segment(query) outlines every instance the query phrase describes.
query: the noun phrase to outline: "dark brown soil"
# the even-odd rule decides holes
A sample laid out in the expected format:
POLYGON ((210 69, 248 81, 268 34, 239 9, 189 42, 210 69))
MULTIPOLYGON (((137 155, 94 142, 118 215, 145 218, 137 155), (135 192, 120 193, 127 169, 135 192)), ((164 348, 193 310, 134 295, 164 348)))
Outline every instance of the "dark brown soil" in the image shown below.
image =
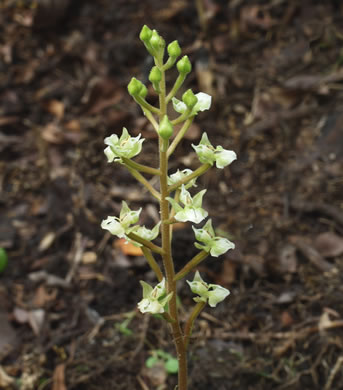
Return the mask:
MULTIPOLYGON (((209 188, 204 201, 216 227, 236 243, 236 249, 218 259, 210 259, 199 267, 205 279, 229 288, 232 295, 215 309, 207 308, 195 326, 190 351, 190 390, 343 389, 343 50, 343 6, 340 1, 292 0, 181 1, 159 2, 155 0, 29 1, 1 0, 0 11, 0 246, 7 250, 9 265, 0 275, 0 388, 28 390, 174 389, 176 375, 167 375, 160 365, 149 371, 144 362, 157 348, 174 355, 174 348, 167 326, 158 319, 141 315, 135 308, 142 295, 139 280, 155 281, 142 257, 124 254, 118 241, 107 235, 100 227, 102 219, 118 213, 123 198, 134 208, 143 206, 141 222, 151 226, 158 217, 157 203, 120 165, 106 164, 103 139, 113 133, 120 134, 123 126, 147 139, 142 152, 135 161, 156 166, 156 137, 125 89, 132 75, 145 82, 152 64, 138 36, 143 23, 157 29, 168 42, 178 39, 184 53, 190 57, 195 71, 184 87, 213 94, 213 109, 200 115, 171 161, 171 172, 178 167, 196 168, 198 163, 191 147, 206 130, 212 143, 236 151, 239 159, 225 170, 212 170, 200 179, 198 189, 209 188), (197 12, 196 4, 203 6, 203 15, 197 12), (119 325, 129 318, 125 327, 119 325)), ((196 253, 191 228, 182 226, 175 232, 174 255, 177 270, 196 253)), ((183 319, 193 306, 189 289, 180 285, 183 319)))

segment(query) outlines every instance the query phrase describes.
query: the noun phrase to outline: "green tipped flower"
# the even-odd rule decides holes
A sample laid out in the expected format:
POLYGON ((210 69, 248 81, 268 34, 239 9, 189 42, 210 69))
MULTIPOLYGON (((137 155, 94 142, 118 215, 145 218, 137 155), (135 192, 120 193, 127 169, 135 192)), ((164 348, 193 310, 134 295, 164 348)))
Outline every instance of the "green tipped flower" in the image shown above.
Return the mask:
MULTIPOLYGON (((157 237, 159 233, 159 229, 161 222, 160 222, 152 229, 147 229, 144 225, 142 226, 134 226, 131 230, 130 232, 134 233, 140 237, 148 241, 152 241, 153 240, 157 237)), ((126 237, 127 241, 128 241, 139 248, 143 245, 126 237)))
POLYGON ((192 109, 198 102, 198 99, 196 95, 194 95, 193 91, 190 89, 189 89, 183 94, 182 99, 182 100, 187 107, 188 109, 192 109))
POLYGON ((229 250, 235 248, 235 244, 225 238, 216 236, 213 228, 211 218, 206 223, 201 229, 197 229, 192 226, 193 232, 194 230, 196 240, 201 242, 203 244, 195 243, 196 248, 203 250, 209 253, 214 257, 217 257, 225 253, 229 250))
POLYGON ((177 63, 177 65, 176 65, 179 72, 181 74, 185 75, 191 72, 192 68, 191 62, 190 61, 187 55, 184 55, 177 63))
POLYGON ((199 223, 203 220, 208 216, 208 212, 202 208, 202 200, 203 196, 206 192, 206 190, 203 190, 198 193, 192 198, 190 194, 182 184, 180 196, 180 202, 184 205, 184 209, 172 198, 168 197, 166 199, 170 202, 176 213, 174 218, 178 221, 183 222, 188 222, 199 223))
POLYGON ((143 298, 138 304, 139 310, 143 313, 160 314, 164 313, 166 304, 170 301, 173 293, 167 294, 166 288, 165 278, 153 288, 147 283, 143 281, 140 282, 142 286, 143 290, 143 298))
MULTIPOLYGON (((193 173, 193 171, 189 169, 188 169, 181 170, 183 171, 178 170, 173 174, 170 175, 167 180, 168 180, 168 185, 171 186, 175 184, 186 177, 192 173, 193 173)), ((185 189, 187 189, 194 186, 195 188, 196 186, 196 179, 198 178, 195 178, 191 180, 186 184, 185 185, 185 189)))
POLYGON ((167 140, 168 139, 172 136, 173 132, 173 126, 171 122, 169 120, 167 115, 164 115, 164 116, 160 123, 158 132, 159 134, 162 138, 167 140))
POLYGON ((176 98, 172 98, 173 106, 175 111, 182 114, 190 107, 193 107, 190 116, 195 116, 200 111, 204 111, 209 109, 211 105, 211 96, 205 93, 201 92, 195 95, 193 94, 197 101, 193 106, 189 105, 189 103, 193 103, 194 99, 188 91, 186 91, 181 101, 176 98))
POLYGON ((181 49, 177 40, 175 40, 168 45, 167 50, 170 57, 175 58, 179 57, 181 54, 181 49))
POLYGON ((144 141, 144 139, 140 139, 141 135, 140 133, 137 137, 131 137, 128 132, 126 128, 124 128, 120 139, 115 133, 109 137, 105 138, 104 143, 108 146, 104 151, 109 163, 114 161, 118 162, 122 162, 122 158, 127 158, 129 159, 134 157, 140 153, 142 148, 142 144, 144 141))
POLYGON ((102 229, 108 230, 112 235, 115 235, 120 238, 123 238, 132 231, 131 225, 137 223, 140 214, 142 210, 142 208, 136 211, 130 209, 125 201, 123 201, 121 211, 119 217, 120 218, 111 216, 107 217, 107 219, 102 221, 101 225, 102 229))
POLYGON ((216 307, 216 305, 225 299, 230 293, 230 291, 226 289, 219 285, 213 284, 209 284, 205 283, 201 277, 199 272, 197 271, 192 282, 187 281, 190 287, 192 292, 198 295, 198 297, 194 297, 194 301, 199 302, 207 302, 212 307, 216 307))
POLYGON ((133 77, 128 85, 128 91, 130 95, 134 97, 139 96, 140 96, 141 91, 144 90, 145 87, 143 83, 135 78, 136 77, 133 77))
POLYGON ((148 26, 144 25, 141 31, 139 36, 142 42, 143 41, 145 43, 149 42, 152 36, 152 31, 148 26))
POLYGON ((206 132, 204 132, 200 142, 197 146, 192 144, 192 146, 196 152, 200 161, 205 164, 210 164, 211 166, 215 162, 217 168, 222 169, 226 166, 230 164, 238 158, 235 152, 229 150, 225 150, 222 146, 213 147, 209 140, 206 132))

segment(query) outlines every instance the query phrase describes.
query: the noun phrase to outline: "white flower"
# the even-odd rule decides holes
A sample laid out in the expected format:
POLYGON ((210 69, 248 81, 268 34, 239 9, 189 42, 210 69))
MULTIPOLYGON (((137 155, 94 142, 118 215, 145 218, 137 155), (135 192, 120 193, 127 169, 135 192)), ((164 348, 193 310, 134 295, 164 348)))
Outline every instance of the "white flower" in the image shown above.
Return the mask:
POLYGON ((212 257, 217 257, 223 254, 229 250, 235 248, 235 244, 228 240, 228 239, 216 236, 213 228, 211 219, 209 219, 203 227, 204 228, 198 229, 192 227, 193 231, 194 231, 196 240, 202 242, 203 244, 196 243, 194 244, 197 248, 205 251, 210 253, 212 257))
POLYGON ((203 196, 206 192, 206 190, 203 190, 198 193, 192 198, 190 194, 182 184, 180 196, 180 202, 184 205, 183 209, 173 198, 167 197, 166 199, 170 202, 176 213, 174 218, 178 221, 183 222, 189 221, 195 223, 199 223, 208 216, 207 211, 202 208, 202 200, 203 196))
MULTIPOLYGON (((189 175, 193 173, 193 171, 189 169, 185 169, 181 171, 179 170, 178 170, 173 174, 171 174, 168 178, 168 185, 171 186, 175 184, 189 175)), ((195 178, 191 180, 186 184, 185 183, 185 188, 187 189, 194 186, 196 187, 196 179, 198 178, 195 178)))
MULTIPOLYGON (((148 229, 144 226, 135 226, 129 231, 134 233, 140 237, 148 241, 152 241, 153 240, 157 237, 159 233, 159 229, 161 222, 158 222, 152 230, 148 229)), ((139 248, 143 245, 126 237, 127 241, 128 241, 139 248)))
MULTIPOLYGON (((205 93, 201 92, 194 95, 199 99, 192 109, 190 116, 195 116, 200 111, 204 111, 209 109, 211 105, 211 96, 205 93)), ((182 101, 181 101, 174 97, 175 98, 172 98, 173 107, 176 112, 183 114, 187 109, 187 105, 182 101)))
POLYGON ((165 278, 153 288, 147 283, 143 281, 140 282, 143 288, 143 299, 138 303, 138 307, 141 312, 144 313, 159 314, 165 312, 164 308, 171 298, 173 293, 167 294, 165 284, 165 278))
POLYGON ((101 226, 104 229, 110 231, 110 233, 119 237, 119 238, 123 238, 127 234, 131 232, 133 228, 130 228, 130 225, 135 224, 138 220, 142 209, 135 211, 130 209, 125 201, 123 201, 121 210, 119 218, 111 216, 107 217, 107 219, 102 221, 101 226))
POLYGON ((121 162, 122 157, 129 159, 136 156, 141 152, 142 146, 144 139, 140 139, 141 135, 140 133, 137 137, 131 137, 128 132, 126 128, 123 128, 122 134, 120 138, 115 134, 114 134, 109 137, 105 138, 104 143, 109 146, 103 150, 109 162, 117 161, 121 162))
POLYGON ((194 277, 193 282, 187 281, 190 287, 192 292, 199 296, 193 299, 197 302, 208 302, 211 307, 216 307, 216 305, 225 299, 230 293, 230 291, 226 289, 219 285, 213 284, 208 284, 204 282, 200 275, 197 270, 194 277))
POLYGON ((229 150, 225 150, 222 146, 213 147, 209 140, 206 132, 204 132, 201 139, 199 145, 192 145, 198 156, 200 161, 204 164, 208 164, 213 165, 214 162, 216 162, 216 167, 221 169, 230 164, 238 158, 235 152, 229 150))

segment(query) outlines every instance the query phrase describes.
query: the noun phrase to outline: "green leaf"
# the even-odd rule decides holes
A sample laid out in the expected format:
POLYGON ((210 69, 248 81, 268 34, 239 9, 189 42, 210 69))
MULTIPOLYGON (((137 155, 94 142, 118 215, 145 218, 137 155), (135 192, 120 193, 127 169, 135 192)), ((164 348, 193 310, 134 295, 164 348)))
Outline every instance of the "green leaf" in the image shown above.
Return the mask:
POLYGON ((164 365, 166 370, 168 374, 176 374, 178 371, 178 363, 177 359, 173 358, 170 358, 164 365))
POLYGON ((6 269, 8 262, 8 258, 7 253, 4 248, 0 248, 0 273, 4 271, 6 269))
POLYGON ((156 364, 159 360, 157 356, 153 356, 149 357, 146 361, 145 364, 147 368, 151 368, 156 365, 156 364))

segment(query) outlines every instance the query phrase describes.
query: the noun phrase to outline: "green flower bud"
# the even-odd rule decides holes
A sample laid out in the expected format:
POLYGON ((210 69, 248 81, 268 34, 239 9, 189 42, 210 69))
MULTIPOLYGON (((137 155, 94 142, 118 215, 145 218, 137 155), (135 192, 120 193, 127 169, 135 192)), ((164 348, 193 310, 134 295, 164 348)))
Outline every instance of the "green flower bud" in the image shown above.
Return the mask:
POLYGON ((156 54, 158 52, 165 47, 165 43, 164 39, 160 36, 156 30, 152 30, 152 35, 149 42, 150 42, 151 47, 155 50, 156 54))
POLYGON ((179 72, 180 73, 185 75, 191 72, 192 68, 192 66, 189 60, 188 56, 183 56, 177 63, 177 68, 179 72))
POLYGON ((165 115, 160 123, 158 132, 160 136, 164 139, 168 139, 172 136, 173 132, 173 126, 171 122, 169 120, 167 116, 168 115, 165 115))
POLYGON ((191 109, 192 108, 193 108, 198 101, 198 98, 196 97, 191 89, 189 89, 183 94, 182 99, 182 101, 186 104, 187 108, 191 109))
POLYGON ((142 41, 146 43, 150 40, 152 35, 152 31, 148 26, 144 25, 140 33, 140 36, 139 36, 141 40, 142 41))
POLYGON ((154 66, 151 70, 150 74, 149 75, 149 79, 151 83, 156 83, 160 82, 162 78, 162 74, 160 70, 157 66, 154 66))
POLYGON ((147 95, 148 91, 147 87, 143 84, 142 83, 142 87, 139 93, 139 96, 144 99, 147 95))
POLYGON ((168 50, 169 57, 173 57, 175 58, 180 56, 181 54, 181 49, 177 40, 176 40, 172 42, 168 45, 167 51, 168 50))
POLYGON ((130 95, 134 97, 140 94, 141 91, 144 86, 141 82, 134 77, 133 77, 128 85, 128 91, 130 95))

